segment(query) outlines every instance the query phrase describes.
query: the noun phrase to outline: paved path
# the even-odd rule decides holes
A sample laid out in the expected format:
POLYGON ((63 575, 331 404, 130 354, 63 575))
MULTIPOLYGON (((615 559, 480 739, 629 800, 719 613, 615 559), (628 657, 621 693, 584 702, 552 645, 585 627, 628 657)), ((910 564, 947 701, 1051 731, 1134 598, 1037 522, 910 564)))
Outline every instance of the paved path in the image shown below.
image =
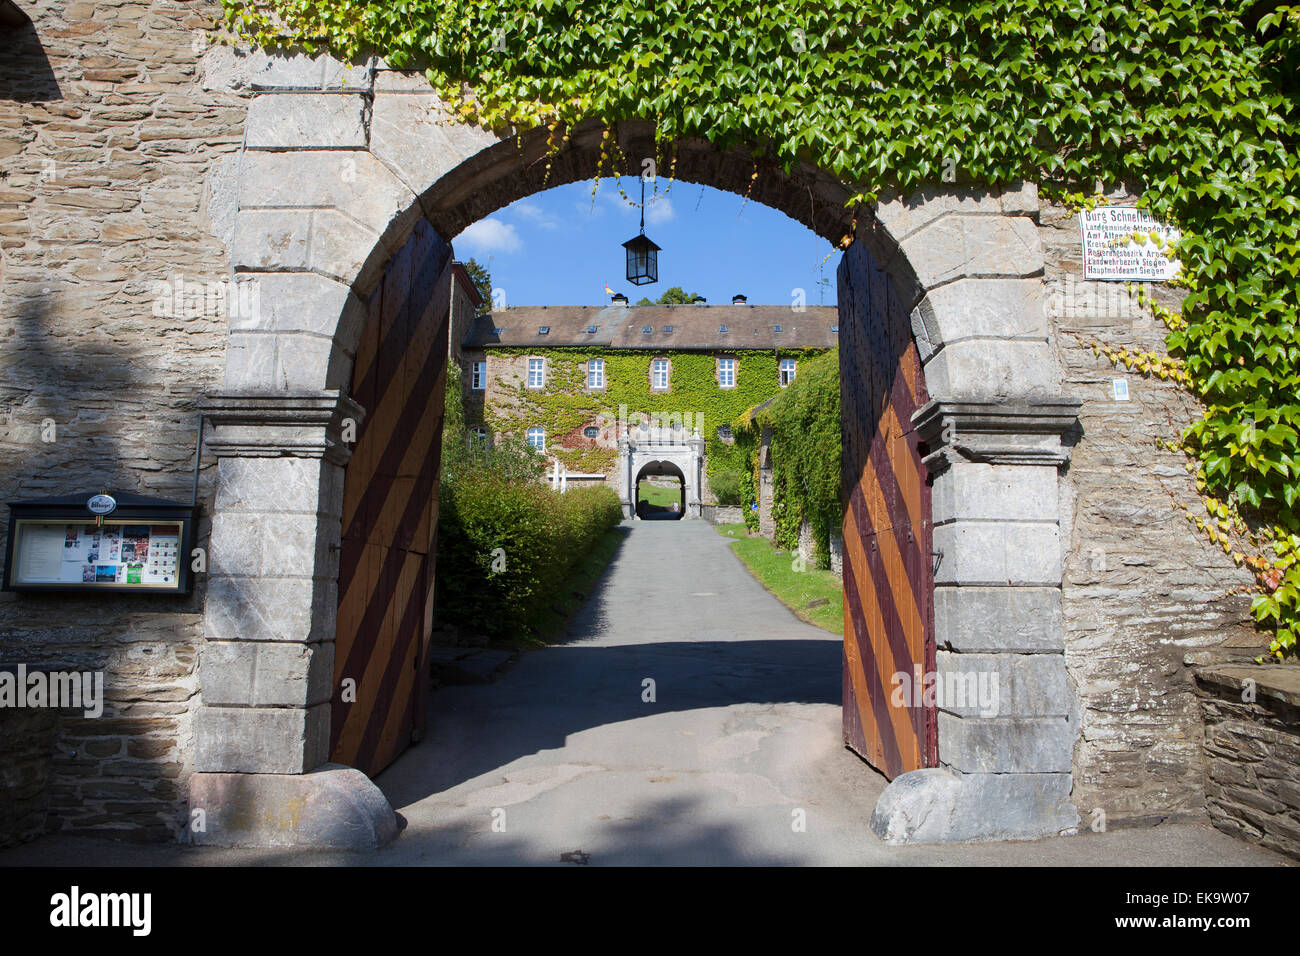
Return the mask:
MULTIPOLYGON (((1284 859, 1197 824, 1021 843, 946 847, 886 847, 866 825, 885 780, 840 744, 840 638, 799 621, 753 579, 710 525, 694 522, 626 522, 627 535, 596 595, 579 613, 566 644, 528 653, 492 685, 442 688, 434 696, 429 735, 377 780, 409 825, 398 841, 380 853, 359 854, 116 846, 108 856, 120 863, 557 864, 565 856, 592 864, 1035 864, 1073 866, 1090 864, 1285 865, 1284 859), (642 700, 645 680, 654 680, 655 702, 642 700), (807 821, 805 833, 791 826, 799 810, 807 821)), ((0 855, 0 863, 108 860, 101 842, 58 836, 0 855)))

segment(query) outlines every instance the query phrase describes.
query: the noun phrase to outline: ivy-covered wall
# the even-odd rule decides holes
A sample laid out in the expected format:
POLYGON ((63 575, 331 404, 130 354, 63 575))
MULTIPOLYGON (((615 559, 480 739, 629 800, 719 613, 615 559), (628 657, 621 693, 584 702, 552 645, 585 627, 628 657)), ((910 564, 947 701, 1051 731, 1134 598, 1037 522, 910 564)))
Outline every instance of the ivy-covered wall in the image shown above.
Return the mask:
POLYGON ((808 363, 801 376, 773 402, 753 415, 749 434, 756 435, 764 428, 770 429, 773 478, 772 512, 775 526, 774 542, 783 549, 797 549, 803 521, 810 523, 818 568, 830 567, 830 536, 839 532, 841 515, 841 426, 839 354, 838 348, 808 363))
MULTIPOLYGON (((459 116, 497 128, 546 128, 555 153, 583 120, 654 119, 657 164, 675 175, 676 143, 699 136, 721 147, 758 142, 752 179, 805 162, 833 175, 851 190, 847 209, 929 184, 1037 182, 1044 195, 1080 202, 1120 184, 1142 195, 1152 214, 1182 229, 1175 249, 1189 294, 1178 313, 1161 313, 1171 354, 1158 373, 1180 379, 1203 404, 1203 416, 1185 429, 1177 448, 1195 464, 1212 520, 1231 528, 1257 581, 1251 611, 1279 654, 1294 654, 1300 621, 1300 352, 1297 342, 1300 237, 1295 80, 1300 64, 1300 7, 1185 0, 1141 7, 1062 0, 993 0, 976 4, 861 3, 857 0, 793 0, 769 5, 732 0, 694 0, 665 7, 622 2, 591 8, 574 0, 378 4, 374 0, 225 0, 227 25, 259 44, 325 48, 344 59, 375 51, 395 68, 420 68, 459 116)), ((598 171, 632 167, 606 129, 598 171)), ((1140 368, 1151 368, 1150 358, 1111 351, 1140 368)))
POLYGON ((559 459, 570 471, 610 474, 618 461, 617 443, 621 423, 637 424, 637 415, 656 416, 664 425, 681 420, 687 436, 694 427, 706 442, 706 473, 738 472, 745 467, 743 448, 718 436, 719 426, 730 427, 743 413, 782 391, 777 374, 780 359, 794 358, 799 369, 826 349, 662 351, 597 348, 545 348, 502 347, 466 353, 466 362, 487 359, 485 390, 466 392, 467 427, 484 423, 491 433, 525 434, 529 427, 545 428, 547 455, 559 459), (658 357, 670 361, 669 389, 659 391, 651 386, 651 362, 658 357), (723 388, 718 385, 717 359, 736 358, 735 387, 723 388), (587 389, 587 362, 595 357, 604 360, 604 388, 587 389), (527 387, 528 358, 544 358, 544 386, 540 389, 527 387), (587 438, 583 430, 592 425, 602 428, 599 437, 587 438))

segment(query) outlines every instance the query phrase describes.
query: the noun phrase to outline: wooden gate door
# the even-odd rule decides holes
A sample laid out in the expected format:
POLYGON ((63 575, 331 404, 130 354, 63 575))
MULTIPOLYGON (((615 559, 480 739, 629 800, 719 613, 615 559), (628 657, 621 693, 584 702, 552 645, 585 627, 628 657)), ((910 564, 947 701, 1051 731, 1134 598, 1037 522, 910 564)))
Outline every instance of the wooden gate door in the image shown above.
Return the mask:
POLYGON ((423 729, 425 720, 427 649, 431 630, 440 456, 448 343, 451 248, 423 222, 392 261, 368 304, 368 315, 355 360, 351 396, 367 410, 345 475, 330 759, 375 775, 395 759, 423 729), (355 700, 347 700, 348 681, 355 682, 355 700))
POLYGON ((932 530, 930 488, 910 416, 928 399, 907 312, 895 295, 891 280, 858 242, 846 250, 838 274, 842 401, 844 651, 843 674, 843 729, 845 744, 892 780, 899 773, 937 765, 936 715, 933 698, 924 698, 925 675, 934 673, 932 530))

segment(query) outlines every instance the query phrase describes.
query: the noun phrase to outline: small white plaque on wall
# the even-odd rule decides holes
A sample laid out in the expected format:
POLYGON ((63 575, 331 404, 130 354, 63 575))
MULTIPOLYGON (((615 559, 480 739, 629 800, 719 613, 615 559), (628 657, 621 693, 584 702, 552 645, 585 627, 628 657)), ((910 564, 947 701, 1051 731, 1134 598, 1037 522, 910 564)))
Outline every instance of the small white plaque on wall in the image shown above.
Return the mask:
POLYGON ((1113 396, 1115 401, 1129 401, 1129 391, 1127 379, 1121 378, 1116 378, 1112 380, 1113 396))
POLYGON ((1108 206, 1080 212, 1079 217, 1083 248, 1083 279, 1088 280, 1119 281, 1167 281, 1176 277, 1180 270, 1180 263, 1169 256, 1165 244, 1175 241, 1182 236, 1178 230, 1158 221, 1147 212, 1135 207, 1108 206), (1153 233, 1160 242, 1150 239, 1153 233))

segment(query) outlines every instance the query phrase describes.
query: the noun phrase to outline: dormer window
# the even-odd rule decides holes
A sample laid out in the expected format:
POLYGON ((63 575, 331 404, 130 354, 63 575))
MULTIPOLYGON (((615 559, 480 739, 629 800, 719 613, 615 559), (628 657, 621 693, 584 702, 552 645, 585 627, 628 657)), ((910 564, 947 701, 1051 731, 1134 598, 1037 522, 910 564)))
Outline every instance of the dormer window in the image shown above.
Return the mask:
POLYGON ((667 325, 663 327, 662 331, 667 334, 673 331, 673 325, 667 325))
POLYGON ((652 333, 654 327, 647 325, 642 328, 642 333, 647 335, 652 333))

